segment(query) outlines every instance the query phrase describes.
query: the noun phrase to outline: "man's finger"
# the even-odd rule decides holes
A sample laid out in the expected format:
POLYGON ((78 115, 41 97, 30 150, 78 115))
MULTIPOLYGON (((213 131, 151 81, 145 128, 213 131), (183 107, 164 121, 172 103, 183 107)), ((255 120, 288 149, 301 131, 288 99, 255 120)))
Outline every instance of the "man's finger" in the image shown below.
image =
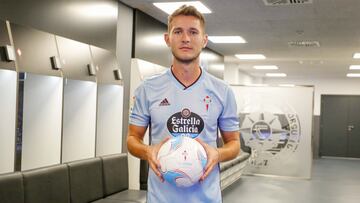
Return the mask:
POLYGON ((157 168, 161 168, 161 165, 159 160, 157 158, 155 161, 155 166, 156 164, 157 168))
POLYGON ((156 175, 160 177, 161 176, 162 176, 159 170, 154 163, 151 163, 150 166, 156 175))
POLYGON ((204 170, 207 171, 209 167, 210 167, 212 163, 211 160, 208 160, 206 166, 205 164, 204 170))
POLYGON ((164 182, 164 179, 161 172, 160 171, 158 167, 157 169, 158 177, 159 177, 161 182, 164 182))
POLYGON ((212 165, 206 170, 205 171, 205 172, 201 178, 200 179, 201 181, 205 180, 212 170, 214 165, 212 165))

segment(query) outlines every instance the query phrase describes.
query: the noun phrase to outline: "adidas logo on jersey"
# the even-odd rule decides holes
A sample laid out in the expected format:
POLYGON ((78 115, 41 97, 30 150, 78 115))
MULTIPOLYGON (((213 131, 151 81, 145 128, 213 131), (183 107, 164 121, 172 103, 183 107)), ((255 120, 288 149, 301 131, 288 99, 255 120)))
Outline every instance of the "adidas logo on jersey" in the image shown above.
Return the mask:
POLYGON ((160 102, 159 106, 169 106, 170 104, 167 99, 166 97, 165 99, 164 99, 160 102))

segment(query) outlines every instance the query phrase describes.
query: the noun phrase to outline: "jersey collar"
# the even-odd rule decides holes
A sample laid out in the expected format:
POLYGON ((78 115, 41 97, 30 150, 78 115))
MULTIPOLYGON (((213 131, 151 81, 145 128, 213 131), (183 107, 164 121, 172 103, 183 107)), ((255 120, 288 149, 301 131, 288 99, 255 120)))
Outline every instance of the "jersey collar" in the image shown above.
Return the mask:
POLYGON ((189 90, 193 88, 201 81, 204 76, 204 72, 203 68, 200 67, 200 70, 201 72, 197 79, 191 84, 189 86, 185 86, 174 74, 172 70, 172 66, 171 66, 169 71, 168 72, 172 80, 175 82, 176 86, 183 90, 189 90))

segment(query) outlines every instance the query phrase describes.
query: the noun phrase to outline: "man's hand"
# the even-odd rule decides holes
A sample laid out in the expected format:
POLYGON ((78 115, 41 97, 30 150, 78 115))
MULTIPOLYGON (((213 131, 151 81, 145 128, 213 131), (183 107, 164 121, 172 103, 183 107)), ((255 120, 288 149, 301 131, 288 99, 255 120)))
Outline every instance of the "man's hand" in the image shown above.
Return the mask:
POLYGON ((207 144, 200 139, 196 139, 204 148, 206 152, 207 156, 207 163, 205 167, 203 176, 200 179, 200 181, 203 181, 208 176, 215 166, 219 163, 220 157, 219 151, 215 148, 207 144))
POLYGON ((161 147, 169 138, 170 137, 167 137, 159 143, 155 145, 148 146, 146 150, 146 158, 149 164, 149 165, 156 175, 160 178, 161 182, 165 181, 159 169, 161 166, 159 161, 157 158, 158 153, 161 147))

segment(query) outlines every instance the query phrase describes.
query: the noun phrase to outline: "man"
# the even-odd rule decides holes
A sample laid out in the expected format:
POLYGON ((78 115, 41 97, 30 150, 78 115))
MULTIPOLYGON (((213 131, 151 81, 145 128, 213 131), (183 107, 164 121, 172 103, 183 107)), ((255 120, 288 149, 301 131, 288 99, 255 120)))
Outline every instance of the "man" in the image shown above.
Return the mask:
POLYGON ((203 15, 193 7, 184 5, 168 17, 168 32, 164 34, 165 40, 173 55, 172 65, 170 69, 163 74, 146 80, 135 92, 135 103, 131 115, 127 143, 129 152, 135 156, 148 161, 149 165, 148 194, 147 202, 152 203, 217 202, 221 202, 221 196, 219 170, 219 162, 233 159, 238 155, 240 148, 236 104, 233 92, 225 83, 209 74, 199 66, 200 61, 199 56, 208 41, 208 37, 205 33, 205 23, 203 15), (170 136, 192 136, 204 146, 208 159, 204 174, 201 178, 200 182, 188 188, 180 188, 165 182, 159 170, 160 165, 157 159, 157 154, 161 146, 170 136), (143 144, 143 138, 147 128, 151 122, 151 146, 143 144), (224 143, 223 147, 216 149, 217 131, 219 127, 224 143))

